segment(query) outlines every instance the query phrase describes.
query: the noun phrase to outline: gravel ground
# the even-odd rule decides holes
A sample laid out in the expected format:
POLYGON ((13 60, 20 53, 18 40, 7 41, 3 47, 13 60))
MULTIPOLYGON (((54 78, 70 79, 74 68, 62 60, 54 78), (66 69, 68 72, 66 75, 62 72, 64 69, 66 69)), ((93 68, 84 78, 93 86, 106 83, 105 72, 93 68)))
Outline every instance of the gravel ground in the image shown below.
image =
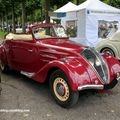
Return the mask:
POLYGON ((40 84, 27 78, 26 77, 15 72, 11 72, 8 74, 2 74, 2 93, 0 96, 0 120, 120 120, 120 84, 119 84, 113 89, 107 93, 99 93, 92 91, 85 91, 80 93, 78 104, 73 107, 74 108, 66 109, 62 108, 58 105, 55 103, 50 94, 48 85, 44 84, 40 84), (15 109, 24 110, 29 110, 27 111, 11 112, 10 110, 17 110, 15 109), (9 111, 5 111, 5 110, 9 110, 9 111))

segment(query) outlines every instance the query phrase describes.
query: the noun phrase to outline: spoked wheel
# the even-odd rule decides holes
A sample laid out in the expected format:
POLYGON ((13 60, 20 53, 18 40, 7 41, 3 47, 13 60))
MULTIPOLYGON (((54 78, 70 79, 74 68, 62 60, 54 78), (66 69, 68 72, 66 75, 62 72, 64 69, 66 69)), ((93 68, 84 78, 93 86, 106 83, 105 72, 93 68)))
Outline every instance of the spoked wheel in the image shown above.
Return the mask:
POLYGON ((8 68, 9 70, 8 66, 5 65, 2 61, 1 59, 0 61, 0 68, 2 72, 8 72, 8 68))
POLYGON ((56 70, 58 71, 55 71, 52 75, 50 79, 50 85, 49 83, 50 87, 51 93, 55 100, 60 106, 65 107, 70 107, 75 104, 76 104, 76 101, 77 103, 79 97, 79 93, 77 92, 72 91, 71 87, 70 86, 69 82, 64 72, 60 70, 56 70))
POLYGON ((102 53, 106 53, 107 54, 115 57, 115 55, 114 51, 109 48, 104 48, 102 51, 102 53))

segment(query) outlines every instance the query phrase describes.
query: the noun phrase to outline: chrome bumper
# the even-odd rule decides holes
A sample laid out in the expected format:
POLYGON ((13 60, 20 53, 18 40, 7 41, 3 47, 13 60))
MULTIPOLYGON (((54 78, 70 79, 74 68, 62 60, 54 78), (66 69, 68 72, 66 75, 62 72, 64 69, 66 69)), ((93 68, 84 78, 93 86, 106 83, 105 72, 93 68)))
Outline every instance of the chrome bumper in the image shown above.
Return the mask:
POLYGON ((103 90, 104 89, 104 85, 83 85, 78 87, 78 91, 89 89, 94 89, 103 90))
POLYGON ((118 82, 119 80, 120 82, 120 74, 118 72, 117 77, 117 78, 113 80, 110 84, 98 85, 90 85, 92 84, 88 85, 82 85, 78 87, 78 91, 89 89, 93 89, 100 90, 112 89, 118 82))

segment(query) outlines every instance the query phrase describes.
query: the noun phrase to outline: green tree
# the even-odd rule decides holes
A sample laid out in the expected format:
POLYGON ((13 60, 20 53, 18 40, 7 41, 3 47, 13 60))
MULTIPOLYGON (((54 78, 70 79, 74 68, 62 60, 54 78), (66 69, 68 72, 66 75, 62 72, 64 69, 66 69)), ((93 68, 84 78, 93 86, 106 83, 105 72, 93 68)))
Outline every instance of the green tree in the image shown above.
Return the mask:
POLYGON ((22 10, 22 30, 24 34, 26 32, 26 28, 25 23, 26 25, 26 10, 25 6, 26 8, 25 4, 26 6, 26 0, 22 0, 21 2, 22 10))
POLYGON ((27 19, 27 20, 32 22, 33 23, 36 21, 40 21, 41 20, 42 22, 43 18, 43 17, 42 13, 44 12, 42 12, 45 5, 44 6, 44 1, 40 0, 27 0, 26 5, 26 11, 27 15, 26 13, 27 19))
MULTIPOLYGON (((13 28, 13 32, 15 32, 15 14, 14 10, 15 12, 14 7, 14 2, 15 4, 14 0, 9 0, 3 1, 5 0, 0 0, 0 4, 2 4, 0 6, 2 6, 1 11, 2 16, 2 20, 3 22, 5 17, 5 21, 7 30, 8 32, 8 14, 12 14, 12 22, 13 28)), ((1 26, 4 26, 4 22, 2 23, 3 25, 1 26)))
POLYGON ((119 8, 120 8, 120 0, 101 0, 104 2, 114 7, 119 8))
POLYGON ((50 9, 50 0, 48 1, 49 0, 45 0, 45 10, 46 8, 45 13, 45 21, 49 23, 50 21, 49 13, 50 9))
POLYGON ((11 2, 12 13, 11 11, 12 15, 12 25, 13 33, 17 32, 16 31, 15 27, 16 29, 15 24, 15 7, 14 9, 15 4, 14 0, 9 1, 11 2))
POLYGON ((10 8, 9 1, 7 0, 6 1, 0 0, 0 4, 1 8, 0 6, 1 10, 1 12, 0 10, 2 19, 1 22, 2 20, 2 26, 4 31, 5 26, 6 28, 7 33, 8 31, 8 9, 10 8), (4 22, 5 20, 5 24, 4 26, 4 22))
POLYGON ((4 29, 4 16, 5 12, 4 9, 5 9, 3 4, 1 0, 0 2, 0 13, 1 23, 1 27, 3 31, 4 29))

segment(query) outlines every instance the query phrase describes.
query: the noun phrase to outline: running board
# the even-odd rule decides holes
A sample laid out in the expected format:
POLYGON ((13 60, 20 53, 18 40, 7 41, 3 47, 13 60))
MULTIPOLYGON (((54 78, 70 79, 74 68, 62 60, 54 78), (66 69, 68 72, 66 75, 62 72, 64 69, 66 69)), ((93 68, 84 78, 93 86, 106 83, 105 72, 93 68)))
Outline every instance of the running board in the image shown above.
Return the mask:
POLYGON ((20 73, 30 78, 36 73, 31 73, 23 71, 20 72, 20 73))

